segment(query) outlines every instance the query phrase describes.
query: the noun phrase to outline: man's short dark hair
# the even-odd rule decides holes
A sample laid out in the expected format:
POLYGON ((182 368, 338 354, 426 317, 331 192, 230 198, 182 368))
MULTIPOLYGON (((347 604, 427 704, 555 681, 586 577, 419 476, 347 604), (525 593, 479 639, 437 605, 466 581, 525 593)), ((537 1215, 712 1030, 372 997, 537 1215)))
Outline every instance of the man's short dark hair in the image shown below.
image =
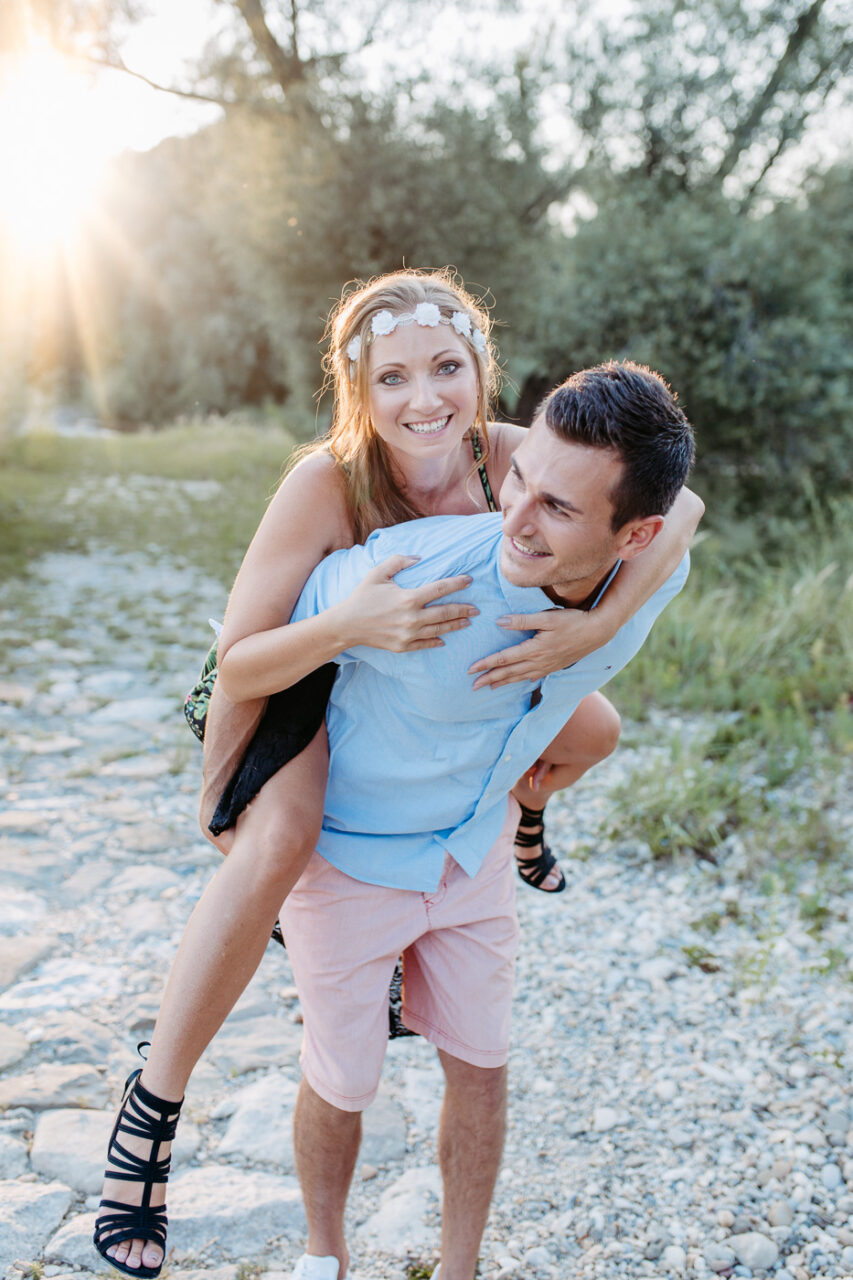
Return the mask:
POLYGON ((656 372, 632 362, 610 362, 574 374, 545 399, 539 410, 548 426, 560 439, 592 447, 615 449, 623 461, 623 475, 610 496, 613 507, 612 528, 617 530, 630 520, 667 513, 686 479, 694 457, 694 432, 671 389, 656 372))

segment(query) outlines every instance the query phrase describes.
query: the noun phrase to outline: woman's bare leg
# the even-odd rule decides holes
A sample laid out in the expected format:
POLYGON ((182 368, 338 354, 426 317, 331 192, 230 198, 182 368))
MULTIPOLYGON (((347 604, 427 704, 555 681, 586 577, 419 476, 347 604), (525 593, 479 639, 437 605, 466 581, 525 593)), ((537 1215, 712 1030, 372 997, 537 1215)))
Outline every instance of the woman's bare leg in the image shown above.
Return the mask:
MULTIPOLYGON (((180 1101, 193 1068, 256 972, 284 899, 300 875, 316 845, 321 824, 328 767, 328 747, 324 726, 307 748, 268 781, 237 822, 230 851, 208 885, 190 917, 171 968, 142 1077, 145 1087, 163 1100, 180 1101)), ((163 1253, 156 1245, 136 1240, 114 1246, 109 1255, 132 1266, 157 1266, 163 1253)), ((131 1204, 141 1197, 143 1185, 105 1179, 104 1198, 131 1204)), ((122 1136, 125 1145, 144 1157, 150 1144, 122 1136)), ((155 1186, 151 1204, 164 1203, 165 1187, 155 1186)))
MULTIPOLYGON (((541 812, 552 794, 572 785, 591 768, 612 753, 618 742, 622 722, 614 707, 602 693, 596 692, 584 698, 564 727, 543 753, 540 759, 515 786, 512 793, 519 802, 529 808, 541 812)), ((547 891, 556 888, 560 880, 560 870, 554 866, 541 887, 547 891)), ((536 856, 535 849, 516 845, 516 860, 536 856)), ((535 831, 535 826, 521 822, 519 829, 522 833, 535 831)))

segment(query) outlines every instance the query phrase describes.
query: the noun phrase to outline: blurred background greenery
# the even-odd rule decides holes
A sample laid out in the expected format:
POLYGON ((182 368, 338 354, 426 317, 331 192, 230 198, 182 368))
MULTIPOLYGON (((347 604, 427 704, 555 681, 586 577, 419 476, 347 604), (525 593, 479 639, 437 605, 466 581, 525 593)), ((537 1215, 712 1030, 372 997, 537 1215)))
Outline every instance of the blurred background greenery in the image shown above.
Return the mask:
MULTIPOLYGON (((541 393, 573 370, 610 356, 649 362, 675 385, 700 435, 699 487, 738 511, 807 509, 813 494, 839 493, 849 485, 853 455, 853 207, 849 140, 851 39, 842 4, 827 0, 633 0, 530 8, 489 0, 466 9, 412 0, 379 5, 369 0, 219 0, 180 81, 180 93, 220 106, 211 124, 112 162, 97 201, 69 241, 43 245, 35 262, 8 236, 2 244, 0 420, 11 425, 32 410, 34 387, 53 403, 84 404, 100 421, 123 429, 256 407, 302 439, 324 424, 330 407, 316 404, 323 320, 345 281, 400 267, 454 265, 466 281, 491 292, 506 372, 501 410, 526 422, 541 393)), ((122 46, 145 9, 131 0, 10 0, 0 26, 7 61, 38 38, 69 54, 77 71, 123 65, 122 46)))
MULTIPOLYGON (((620 708, 640 717, 656 704, 716 716, 713 729, 666 776, 637 783, 623 809, 635 827, 643 794, 652 849, 709 851, 744 824, 761 831, 778 790, 799 768, 834 777, 850 750, 853 566, 853 192, 851 35, 841 0, 632 0, 552 5, 483 0, 462 8, 419 0, 209 0, 216 21, 198 31, 196 54, 162 92, 208 110, 204 124, 113 160, 89 212, 62 236, 0 239, 0 569, 16 576, 43 549, 157 545, 229 582, 292 447, 326 425, 330 405, 317 399, 324 318, 345 282, 401 266, 454 266, 469 285, 493 300, 505 373, 501 413, 527 423, 541 394, 573 370, 609 357, 646 361, 672 382, 698 431, 696 486, 709 505, 690 584, 613 692, 620 708), (216 494, 166 487, 123 507, 115 496, 131 475, 217 482, 216 494), (78 415, 112 430, 92 440, 39 431, 78 415), (694 827, 673 825, 674 812, 695 816, 694 827)), ((43 41, 80 74, 140 76, 123 51, 145 14, 135 0, 10 0, 0 19, 0 55, 8 66, 43 41)), ((789 844, 832 854, 836 833, 812 818, 788 817, 789 844)), ((164 9, 166 30, 182 5, 164 9)))

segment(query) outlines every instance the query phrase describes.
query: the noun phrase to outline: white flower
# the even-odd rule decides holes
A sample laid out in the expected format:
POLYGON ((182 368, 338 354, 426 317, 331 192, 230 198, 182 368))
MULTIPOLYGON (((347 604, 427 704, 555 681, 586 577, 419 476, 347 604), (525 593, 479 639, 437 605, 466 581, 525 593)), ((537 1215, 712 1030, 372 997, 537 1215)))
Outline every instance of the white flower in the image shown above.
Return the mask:
POLYGON ((379 312, 374 315, 371 322, 371 330, 374 336, 384 336, 393 332, 397 325, 398 321, 390 311, 386 309, 379 312))
POLYGON ((471 319, 467 312, 454 311, 451 316, 451 324, 454 329, 460 336, 467 337, 471 337, 472 328, 471 319))
POLYGON ((349 343, 346 349, 346 353, 350 361, 357 362, 360 356, 362 341, 360 335, 356 335, 349 343))
POLYGON ((487 342, 483 333, 478 329, 474 329, 472 333, 472 342, 475 349, 478 353, 483 354, 487 351, 487 342))
POLYGON ((441 318, 441 313, 439 307, 433 303, 422 303, 417 305, 413 313, 415 322, 420 326, 427 327, 434 327, 440 324, 441 318))

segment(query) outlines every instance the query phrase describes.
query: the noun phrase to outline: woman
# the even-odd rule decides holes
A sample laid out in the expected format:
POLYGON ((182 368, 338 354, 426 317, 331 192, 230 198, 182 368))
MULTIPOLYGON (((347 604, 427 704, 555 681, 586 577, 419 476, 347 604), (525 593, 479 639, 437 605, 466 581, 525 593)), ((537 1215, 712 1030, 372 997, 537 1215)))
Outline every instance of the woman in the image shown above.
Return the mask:
MULTIPOLYGON (((166 1148, 175 1131, 183 1091, 197 1060, 253 975, 282 903, 313 850, 322 817, 328 758, 322 714, 332 675, 324 666, 355 643, 399 651, 442 644, 441 635, 465 626, 476 609, 467 602, 435 603, 469 585, 466 578, 448 579, 416 592, 397 588, 392 576, 411 561, 398 556, 373 571, 345 602, 314 618, 286 625, 302 586, 319 559, 366 537, 370 530, 420 516, 486 511, 492 507, 523 429, 487 424, 496 375, 487 315, 448 273, 403 272, 379 279, 345 296, 331 318, 327 371, 336 398, 330 435, 304 451, 276 494, 245 557, 230 598, 219 648, 219 673, 208 716, 202 822, 227 856, 188 923, 170 976, 144 1072, 133 1074, 114 1132, 95 1244, 106 1259, 126 1274, 154 1277, 160 1271, 165 1243, 166 1148)), ((477 685, 543 677, 604 644, 673 571, 701 514, 702 502, 685 492, 647 555, 626 565, 594 613, 559 610, 507 621, 507 627, 540 628, 534 638, 471 667, 477 685)), ((607 700, 595 693, 583 701, 560 735, 514 789, 524 811, 519 842, 533 880, 552 890, 563 887, 542 843, 542 810, 551 792, 569 785, 615 746, 620 721, 607 700)))

